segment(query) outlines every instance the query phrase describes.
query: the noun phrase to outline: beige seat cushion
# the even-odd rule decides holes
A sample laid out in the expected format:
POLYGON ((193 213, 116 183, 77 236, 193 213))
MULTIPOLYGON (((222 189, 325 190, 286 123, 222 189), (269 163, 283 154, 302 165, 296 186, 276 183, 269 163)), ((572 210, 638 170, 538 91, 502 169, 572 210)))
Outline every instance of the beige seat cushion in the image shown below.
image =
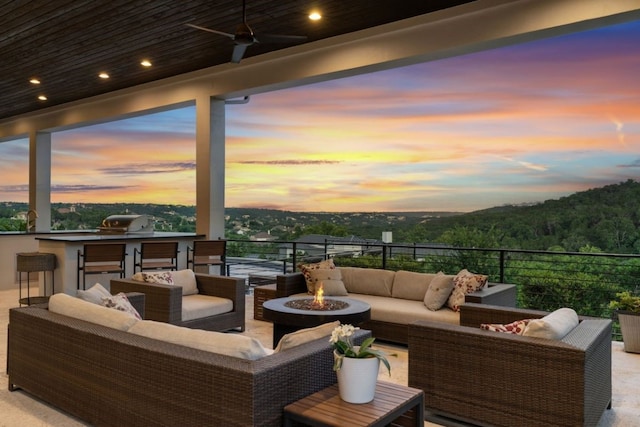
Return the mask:
POLYGON ((48 308, 51 312, 82 320, 123 331, 127 331, 133 325, 139 321, 132 314, 92 303, 63 293, 58 293, 50 296, 48 308))
POLYGON ((229 299, 219 297, 200 294, 195 294, 182 297, 182 321, 186 321, 203 318, 230 312, 233 310, 233 301, 229 299))
POLYGON ((256 360, 271 354, 273 351, 264 347, 257 339, 242 335, 201 330, 178 326, 166 323, 147 320, 143 320, 138 322, 135 326, 130 328, 129 333, 167 342, 210 352, 220 354, 251 360, 256 360))
POLYGON ((424 305, 423 301, 417 301, 401 299, 350 293, 349 298, 357 299, 368 303, 371 307, 371 319, 381 321, 399 324, 410 324, 417 320, 432 320, 459 325, 459 313, 452 310, 446 307, 436 311, 428 310, 424 305))

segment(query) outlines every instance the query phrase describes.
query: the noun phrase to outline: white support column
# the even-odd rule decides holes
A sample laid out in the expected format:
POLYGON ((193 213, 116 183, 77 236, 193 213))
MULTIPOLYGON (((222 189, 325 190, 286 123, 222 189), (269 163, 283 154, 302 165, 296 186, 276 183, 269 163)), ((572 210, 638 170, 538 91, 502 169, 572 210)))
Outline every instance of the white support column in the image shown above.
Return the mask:
POLYGON ((219 237, 224 237, 224 203, 225 181, 225 104, 224 100, 212 99, 207 94, 196 98, 196 214, 197 218, 196 229, 197 234, 206 234, 208 238, 215 239, 219 237))
POLYGON ((48 232, 51 228, 51 134, 48 132, 39 132, 35 131, 30 133, 29 140, 29 208, 36 211, 38 215, 35 223, 37 232, 48 232))

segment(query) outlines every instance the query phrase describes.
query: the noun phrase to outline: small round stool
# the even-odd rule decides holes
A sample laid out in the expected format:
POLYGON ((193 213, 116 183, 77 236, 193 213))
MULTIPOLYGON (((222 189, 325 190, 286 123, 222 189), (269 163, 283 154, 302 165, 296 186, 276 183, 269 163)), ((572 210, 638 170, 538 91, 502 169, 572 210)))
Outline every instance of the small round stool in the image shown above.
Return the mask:
POLYGON ((19 273, 19 304, 22 305, 42 304, 48 302, 49 297, 46 292, 47 288, 46 272, 51 271, 51 294, 55 293, 54 276, 54 271, 56 264, 56 258, 55 254, 47 253, 33 252, 31 253, 17 253, 17 270, 19 273), (34 272, 40 272, 44 272, 44 296, 37 296, 31 297, 30 292, 29 273, 34 272), (27 297, 22 299, 22 273, 27 272, 27 297))

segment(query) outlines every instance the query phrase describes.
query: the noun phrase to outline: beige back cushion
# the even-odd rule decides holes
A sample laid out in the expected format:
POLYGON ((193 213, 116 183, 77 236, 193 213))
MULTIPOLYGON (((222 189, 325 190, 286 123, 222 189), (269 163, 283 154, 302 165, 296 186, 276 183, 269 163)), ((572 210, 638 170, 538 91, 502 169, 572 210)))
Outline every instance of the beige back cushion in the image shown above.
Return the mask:
POLYGON ((274 352, 264 347, 257 339, 242 335, 209 331, 177 326, 171 324, 146 320, 142 320, 129 329, 129 333, 210 352, 250 360, 257 360, 274 352))
POLYGON ((393 283, 392 292, 392 297, 397 298, 419 301, 423 301, 432 279, 436 276, 436 274, 411 272, 401 270, 396 272, 393 283))
POLYGON ((349 293, 356 293, 390 297, 392 293, 393 280, 395 275, 394 271, 370 268, 346 267, 339 267, 341 272, 343 282, 346 288, 349 293))
POLYGON ((126 312, 96 304, 62 293, 58 293, 50 296, 48 308, 51 312, 82 320, 123 331, 127 331, 133 325, 139 321, 136 317, 126 312))

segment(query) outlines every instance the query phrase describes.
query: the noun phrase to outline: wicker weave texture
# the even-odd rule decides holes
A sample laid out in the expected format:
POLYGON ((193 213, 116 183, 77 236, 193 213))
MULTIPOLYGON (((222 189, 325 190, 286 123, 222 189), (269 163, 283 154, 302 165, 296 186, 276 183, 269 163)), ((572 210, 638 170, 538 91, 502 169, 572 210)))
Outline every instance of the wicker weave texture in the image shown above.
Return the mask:
POLYGON ((202 274, 195 274, 199 294, 215 296, 230 299, 233 303, 233 308, 231 312, 189 321, 182 321, 182 288, 178 286, 149 283, 127 279, 112 279, 110 285, 111 293, 126 292, 140 292, 145 294, 145 319, 159 321, 187 327, 217 331, 223 331, 236 328, 245 330, 245 289, 244 280, 225 276, 202 274))
MULTIPOLYGON (((425 411, 482 425, 505 426, 596 426, 603 412, 611 404, 611 321, 604 319, 582 319, 579 325, 562 340, 558 341, 525 337, 482 330, 478 328, 423 321, 416 322, 409 326, 409 386, 425 390, 425 411)), ((527 310, 509 309, 478 305, 468 312, 479 317, 482 311, 488 312, 483 323, 493 323, 526 318, 534 313, 527 310)), ((470 322, 463 311, 461 317, 461 321, 470 322)))
POLYGON ((36 252, 32 252, 30 253, 18 253, 16 256, 16 267, 17 271, 22 272, 54 271, 56 263, 56 254, 36 252))
MULTIPOLYGON (((335 383, 332 349, 325 338, 253 362, 202 351, 130 334, 53 313, 41 308, 13 308, 10 313, 8 352, 8 373, 10 387, 17 387, 95 426, 194 426, 281 426, 284 406, 335 383)), ((367 331, 360 331, 359 339, 371 334, 367 331)))

